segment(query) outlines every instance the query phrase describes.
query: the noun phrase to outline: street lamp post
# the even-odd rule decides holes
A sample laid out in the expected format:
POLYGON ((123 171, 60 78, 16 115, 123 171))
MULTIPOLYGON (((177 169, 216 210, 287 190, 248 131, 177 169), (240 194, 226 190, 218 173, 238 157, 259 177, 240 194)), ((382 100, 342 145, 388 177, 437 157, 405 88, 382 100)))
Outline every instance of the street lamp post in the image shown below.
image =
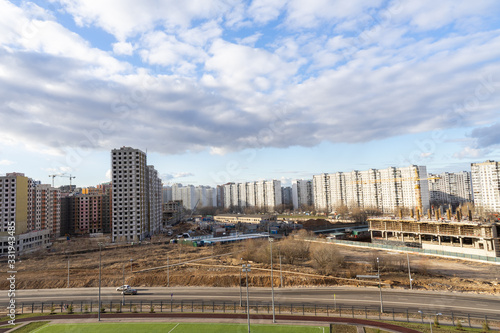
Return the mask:
POLYGON ((249 300, 248 281, 248 274, 251 270, 251 265, 249 264, 245 265, 244 263, 242 266, 242 271, 245 272, 246 272, 246 280, 247 306, 247 312, 248 328, 248 332, 250 333, 250 319, 249 300))
MULTIPOLYGON (((126 285, 125 284, 125 262, 123 262, 122 269, 123 277, 123 281, 122 286, 126 285)), ((122 305, 125 305, 125 295, 124 290, 122 290, 122 305)), ((121 288, 123 289, 123 287, 121 288)))
POLYGON ((70 286, 70 263, 69 254, 67 257, 68 262, 67 267, 67 288, 71 287, 70 286))
POLYGON ((407 252, 408 271, 409 277, 410 286, 410 290, 412 290, 412 280, 413 280, 411 276, 410 266, 409 255, 407 252))
POLYGON ((169 287, 169 256, 167 253, 167 287, 169 287))
POLYGON ((98 243, 99 249, 99 297, 98 304, 99 302, 98 309, 98 321, 102 320, 101 319, 101 251, 103 245, 105 245, 101 242, 98 243))
MULTIPOLYGON (((242 294, 241 279, 241 273, 242 271, 240 270, 239 284, 240 294, 240 308, 242 305, 242 294)), ((242 257, 240 260, 240 265, 241 263, 241 262, 243 259, 242 257)))
POLYGON ((272 296, 272 301, 273 319, 273 323, 276 323, 275 317, 275 313, 274 294, 274 290, 273 271, 273 256, 272 245, 274 240, 273 238, 269 238, 270 248, 271 270, 271 278, 272 296))
POLYGON ((380 312, 383 313, 383 305, 382 292, 381 287, 380 270, 379 259, 377 256, 377 266, 378 274, 379 284, 380 302, 380 312))
POLYGON ((280 262, 280 288, 283 288, 283 284, 282 271, 282 258, 280 254, 279 258, 280 262))

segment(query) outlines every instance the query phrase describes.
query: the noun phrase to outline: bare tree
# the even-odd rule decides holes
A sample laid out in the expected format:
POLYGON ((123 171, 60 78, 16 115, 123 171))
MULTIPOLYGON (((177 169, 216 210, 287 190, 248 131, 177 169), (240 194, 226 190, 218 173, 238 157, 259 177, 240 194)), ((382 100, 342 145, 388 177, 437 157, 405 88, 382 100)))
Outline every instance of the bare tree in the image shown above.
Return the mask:
POLYGON ((309 257, 309 242, 305 242, 305 241, 289 237, 285 238, 287 239, 281 241, 279 246, 281 254, 285 263, 292 264, 298 260, 307 260, 309 257))
POLYGON ((337 269, 343 265, 344 259, 342 255, 341 256, 334 245, 328 244, 321 244, 313 247, 311 251, 311 255, 312 265, 320 274, 332 274, 337 269))

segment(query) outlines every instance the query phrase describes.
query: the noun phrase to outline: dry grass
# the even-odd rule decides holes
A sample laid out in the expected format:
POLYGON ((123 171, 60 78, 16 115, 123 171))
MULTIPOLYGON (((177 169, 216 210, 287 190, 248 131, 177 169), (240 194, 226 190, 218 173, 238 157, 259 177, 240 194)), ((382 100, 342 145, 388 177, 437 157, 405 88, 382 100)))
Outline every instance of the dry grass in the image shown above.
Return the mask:
MULTIPOLYGON (((239 270, 242 258, 252 263, 252 273, 249 281, 253 286, 270 287, 269 245, 267 241, 263 242, 256 241, 223 246, 197 248, 179 244, 169 244, 139 245, 132 247, 105 248, 102 252, 102 286, 117 286, 122 284, 122 272, 125 267, 125 284, 141 287, 167 286, 166 268, 142 273, 131 273, 130 259, 133 259, 133 271, 167 265, 167 260, 171 264, 217 255, 222 256, 198 261, 194 263, 171 267, 169 271, 171 286, 198 286, 235 287, 239 285, 239 270)), ((321 257, 334 256, 335 260, 343 258, 342 263, 338 262, 333 268, 322 266, 318 267, 313 255, 311 259, 303 253, 305 249, 301 248, 299 257, 291 261, 282 261, 284 287, 304 286, 361 285, 357 280, 348 280, 358 274, 373 274, 373 262, 370 254, 364 255, 365 260, 361 261, 362 256, 353 256, 354 248, 349 249, 349 255, 339 248, 332 252, 320 251, 321 257), (311 275, 300 275, 294 273, 303 273, 311 275), (327 272, 331 274, 321 275, 327 272)), ((67 256, 61 251, 57 254, 46 254, 24 259, 17 264, 16 288, 24 289, 65 288, 67 284, 67 256)), ((500 286, 484 281, 441 274, 431 274, 427 267, 427 259, 423 258, 420 266, 414 259, 412 264, 423 269, 414 270, 414 288, 432 290, 450 290, 474 292, 500 293, 500 286)), ((99 253, 97 244, 84 242, 90 252, 70 255, 70 287, 98 287, 99 253)), ((401 258, 388 256, 381 260, 383 281, 393 287, 408 288, 408 276, 401 258)), ((274 269, 279 270, 278 246, 285 253, 288 241, 273 243, 274 269)), ((4 290, 8 289, 6 274, 0 273, 0 288, 4 290)), ((72 243, 76 248, 81 249, 83 244, 72 243)), ((279 283, 279 275, 275 274, 275 283, 279 283)), ((316 246, 310 252, 319 251, 316 246)))

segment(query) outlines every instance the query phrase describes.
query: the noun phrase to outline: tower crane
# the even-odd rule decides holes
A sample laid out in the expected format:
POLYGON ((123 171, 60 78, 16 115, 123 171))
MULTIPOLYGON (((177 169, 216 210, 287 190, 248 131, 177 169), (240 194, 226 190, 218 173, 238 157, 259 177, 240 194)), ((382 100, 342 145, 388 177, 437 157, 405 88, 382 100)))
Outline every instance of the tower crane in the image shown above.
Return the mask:
POLYGON ((54 187, 54 178, 57 177, 64 177, 69 178, 70 184, 70 188, 71 190, 72 180, 73 179, 77 177, 75 176, 62 174, 53 174, 55 175, 50 175, 48 176, 52 178, 52 187, 54 187))

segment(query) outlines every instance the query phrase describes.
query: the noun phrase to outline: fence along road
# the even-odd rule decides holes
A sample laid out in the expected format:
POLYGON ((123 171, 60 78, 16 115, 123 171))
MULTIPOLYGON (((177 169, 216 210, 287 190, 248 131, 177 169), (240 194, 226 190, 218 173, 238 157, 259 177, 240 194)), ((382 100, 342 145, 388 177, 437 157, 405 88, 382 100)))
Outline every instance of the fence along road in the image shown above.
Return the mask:
MULTIPOLYGON (((500 319, 500 301, 498 296, 470 294, 382 289, 384 306, 398 310, 449 312, 453 312, 500 319)), ((281 304, 300 304, 324 306, 340 305, 346 307, 377 307, 380 301, 378 289, 373 287, 369 288, 275 288, 275 302, 281 304)), ((152 302, 204 302, 208 303, 239 302, 240 297, 239 288, 202 288, 194 287, 190 288, 180 287, 171 288, 157 287, 150 288, 137 288, 138 295, 125 296, 126 301, 141 302, 147 303, 152 302)), ((61 302, 97 302, 97 288, 71 288, 67 289, 16 290, 16 304, 43 303, 47 304, 52 303, 57 304, 61 302)), ((250 288, 250 304, 268 304, 271 300, 271 293, 270 288, 250 288)), ((102 301, 117 303, 121 301, 121 293, 114 288, 107 287, 102 289, 102 301)), ((0 306, 7 306, 7 300, 2 298, 0 306)))

